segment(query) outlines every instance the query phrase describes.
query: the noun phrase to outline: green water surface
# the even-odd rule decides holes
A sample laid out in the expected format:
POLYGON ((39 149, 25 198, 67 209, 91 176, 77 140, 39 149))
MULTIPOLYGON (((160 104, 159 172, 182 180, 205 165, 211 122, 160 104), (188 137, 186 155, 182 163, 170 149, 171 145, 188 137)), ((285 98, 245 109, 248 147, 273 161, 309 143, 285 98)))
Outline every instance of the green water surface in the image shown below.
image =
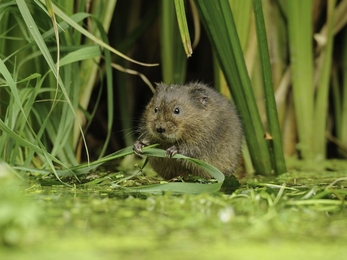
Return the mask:
POLYGON ((345 179, 347 175, 345 170, 341 169, 336 171, 312 172, 303 172, 293 171, 277 178, 267 179, 254 177, 242 180, 240 188, 230 195, 221 193, 192 195, 188 194, 178 195, 167 193, 158 195, 126 193, 109 185, 79 186, 68 187, 63 185, 43 186, 35 182, 19 182, 10 178, 3 179, 0 183, 0 229, 1 233, 0 259, 85 259, 262 259, 347 259, 347 213, 344 202, 347 192, 345 179))

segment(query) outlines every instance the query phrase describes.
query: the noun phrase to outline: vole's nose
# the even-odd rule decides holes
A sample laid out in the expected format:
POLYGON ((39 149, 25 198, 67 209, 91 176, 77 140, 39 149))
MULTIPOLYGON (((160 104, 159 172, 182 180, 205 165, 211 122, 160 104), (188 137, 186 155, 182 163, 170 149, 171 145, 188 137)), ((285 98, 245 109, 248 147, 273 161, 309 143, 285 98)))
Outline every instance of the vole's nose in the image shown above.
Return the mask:
POLYGON ((156 131, 161 134, 165 132, 165 128, 159 127, 155 129, 157 130, 156 131))

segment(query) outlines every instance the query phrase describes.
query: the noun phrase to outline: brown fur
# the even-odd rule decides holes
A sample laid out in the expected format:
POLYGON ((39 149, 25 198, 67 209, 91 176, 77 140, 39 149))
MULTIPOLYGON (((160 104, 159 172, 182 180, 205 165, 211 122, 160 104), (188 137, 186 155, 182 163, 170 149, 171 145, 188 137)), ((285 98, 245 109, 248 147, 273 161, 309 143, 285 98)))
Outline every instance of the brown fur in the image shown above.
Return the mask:
MULTIPOLYGON (((242 126, 235 109, 228 100, 216 91, 200 83, 191 83, 186 85, 171 85, 159 84, 153 97, 147 106, 142 118, 139 130, 140 133, 139 140, 134 143, 134 152, 141 153, 141 148, 147 145, 158 143, 160 148, 167 150, 168 158, 177 153, 204 161, 216 167, 227 176, 232 174, 236 169, 240 156, 242 137, 242 126)), ((190 174, 207 178, 210 177, 208 173, 197 166, 185 160, 181 159, 150 157, 149 160, 154 170, 165 179, 170 179, 179 176, 183 176, 190 174)))

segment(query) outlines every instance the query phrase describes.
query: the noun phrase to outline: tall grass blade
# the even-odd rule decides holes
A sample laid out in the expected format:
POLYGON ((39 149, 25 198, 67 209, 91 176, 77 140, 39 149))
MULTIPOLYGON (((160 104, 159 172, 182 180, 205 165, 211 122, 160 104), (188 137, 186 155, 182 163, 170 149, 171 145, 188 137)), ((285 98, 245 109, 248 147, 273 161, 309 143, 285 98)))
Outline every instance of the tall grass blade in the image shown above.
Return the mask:
POLYGON ((284 158, 281 133, 279 125, 278 118, 276 103, 274 95, 274 85, 273 87, 271 68, 269 55, 265 25, 262 8, 261 0, 253 0, 253 4, 255 16, 256 28, 258 44, 259 54, 260 58, 263 82, 266 111, 267 119, 267 123, 268 131, 271 137, 269 141, 270 149, 270 153, 272 158, 273 168, 275 169, 275 173, 278 174, 284 173, 286 169, 284 158))
POLYGON ((184 5, 185 1, 183 0, 176 0, 174 1, 175 5, 176 13, 179 29, 181 36, 183 47, 188 58, 193 54, 192 47, 190 36, 186 19, 185 7, 184 5))
POLYGON ((251 11, 252 5, 252 1, 250 0, 241 0, 243 1, 235 0, 229 0, 235 23, 241 46, 243 51, 245 51, 248 44, 249 45, 250 44, 249 40, 250 24, 252 20, 252 9, 251 11))
MULTIPOLYGON (((113 96, 114 98, 113 92, 114 94, 113 87, 113 78, 111 62, 111 52, 105 48, 104 52, 105 64, 106 83, 107 93, 107 132, 103 147, 99 155, 99 158, 103 157, 109 144, 111 138, 112 132, 112 128, 114 120, 114 103, 113 96)), ((100 21, 96 21, 97 26, 101 36, 101 38, 104 42, 108 43, 108 39, 106 31, 105 31, 103 26, 100 21)))
POLYGON ((160 39, 161 41, 161 45, 162 77, 164 82, 169 83, 184 83, 186 77, 186 73, 187 59, 182 46, 182 42, 179 41, 179 32, 175 10, 175 3, 172 1, 161 0, 161 20, 160 31, 161 35, 160 39))
POLYGON ((315 152, 315 158, 321 160, 326 159, 326 136, 327 124, 328 104, 330 81, 332 58, 333 44, 334 36, 333 32, 334 28, 335 6, 335 0, 331 0, 327 2, 327 19, 326 30, 324 31, 324 35, 319 35, 325 39, 324 44, 321 48, 321 53, 318 59, 317 80, 318 78, 317 89, 317 93, 315 102, 314 117, 314 125, 315 130, 312 137, 314 141, 313 144, 313 148, 315 152))
POLYGON ((315 153, 313 149, 313 119, 314 97, 313 72, 313 60, 312 37, 313 28, 312 27, 312 0, 292 0, 284 2, 287 10, 290 57, 292 76, 295 113, 298 131, 299 143, 297 147, 303 159, 313 159, 315 153))

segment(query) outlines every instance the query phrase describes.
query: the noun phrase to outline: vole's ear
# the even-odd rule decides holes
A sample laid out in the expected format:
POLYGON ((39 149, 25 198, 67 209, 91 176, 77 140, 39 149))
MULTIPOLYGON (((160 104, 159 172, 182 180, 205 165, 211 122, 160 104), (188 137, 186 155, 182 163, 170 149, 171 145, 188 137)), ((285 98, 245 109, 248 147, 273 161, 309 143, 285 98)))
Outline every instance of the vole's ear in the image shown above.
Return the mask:
POLYGON ((208 102, 208 98, 209 99, 207 95, 206 96, 202 96, 200 99, 200 102, 205 106, 206 106, 208 102))
POLYGON ((165 84, 162 82, 158 83, 155 83, 156 87, 156 92, 157 92, 164 88, 165 84))
POLYGON ((191 95, 193 99, 198 101, 198 102, 204 106, 208 105, 209 97, 205 89, 204 88, 194 87, 190 92, 191 95))

